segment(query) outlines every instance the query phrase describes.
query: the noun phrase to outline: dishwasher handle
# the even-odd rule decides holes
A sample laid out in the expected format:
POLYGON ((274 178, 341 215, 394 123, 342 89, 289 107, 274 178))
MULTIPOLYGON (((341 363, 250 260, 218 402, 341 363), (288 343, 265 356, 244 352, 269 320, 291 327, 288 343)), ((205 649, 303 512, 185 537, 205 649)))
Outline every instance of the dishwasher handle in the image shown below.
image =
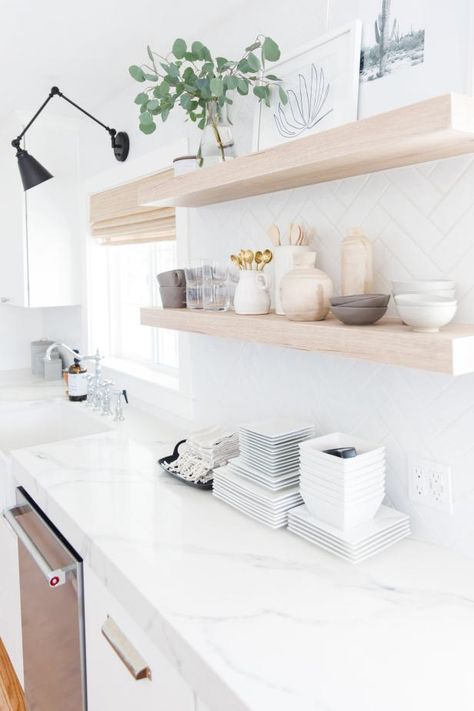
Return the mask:
POLYGON ((21 542, 31 556, 37 566, 43 574, 47 581, 50 588, 56 588, 65 584, 67 573, 75 568, 74 564, 53 570, 38 548, 19 523, 16 517, 16 513, 24 513, 24 506, 19 506, 3 511, 3 516, 10 526, 20 542, 21 542))

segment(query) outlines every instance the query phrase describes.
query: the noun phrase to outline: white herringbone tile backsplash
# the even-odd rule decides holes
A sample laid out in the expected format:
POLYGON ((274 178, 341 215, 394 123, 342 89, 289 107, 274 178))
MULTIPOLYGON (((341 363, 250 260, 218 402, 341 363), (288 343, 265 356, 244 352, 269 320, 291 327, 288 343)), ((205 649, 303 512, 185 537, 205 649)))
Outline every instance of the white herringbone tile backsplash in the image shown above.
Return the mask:
MULTIPOLYGON (((474 376, 453 377, 261 345, 191 336, 197 416, 209 422, 225 420, 234 423, 279 412, 315 419, 320 433, 338 430, 347 431, 386 443, 388 463, 387 488, 391 504, 411 514, 415 535, 447 545, 474 556, 474 376), (408 498, 407 456, 413 453, 453 465, 454 515, 450 515, 411 503, 408 498)), ((391 279, 450 277, 457 281, 459 302, 457 320, 474 323, 474 157, 457 158, 374 174, 190 211, 191 256, 226 260, 228 255, 244 246, 254 248, 271 247, 264 231, 274 221, 283 228, 291 222, 302 221, 314 235, 313 243, 318 255, 318 265, 330 274, 338 290, 340 242, 348 228, 361 227, 373 242, 376 271, 375 290, 389 291, 391 279)))

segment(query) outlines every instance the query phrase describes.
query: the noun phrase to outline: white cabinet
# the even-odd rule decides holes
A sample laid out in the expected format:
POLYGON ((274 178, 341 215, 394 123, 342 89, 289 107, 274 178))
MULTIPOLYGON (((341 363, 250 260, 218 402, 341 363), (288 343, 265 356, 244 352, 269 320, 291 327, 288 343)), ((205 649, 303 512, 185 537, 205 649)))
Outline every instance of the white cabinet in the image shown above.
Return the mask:
MULTIPOLYGON (((10 528, 4 518, 0 514, 0 561, 1 565, 0 584, 0 635, 21 684, 23 684, 22 630, 21 623, 20 590, 19 574, 18 545, 16 536, 10 528)), ((2 465, 0 461, 0 469, 2 465)))
POLYGON ((0 302, 26 307, 70 306, 80 304, 81 216, 81 203, 79 195, 79 142, 77 121, 48 114, 49 106, 29 130, 24 139, 25 147, 39 162, 53 174, 53 178, 24 193, 14 151, 11 142, 21 131, 30 116, 16 113, 0 127, 0 302))
POLYGON ((190 687, 177 670, 136 624, 127 612, 111 595, 95 574, 87 566, 84 572, 86 653, 88 696, 88 711, 129 711, 134 708, 143 711, 192 711, 203 708, 190 687), (134 649, 145 661, 151 672, 151 679, 146 678, 136 681, 121 657, 130 656, 130 648, 134 649), (117 653, 102 633, 102 627, 110 616, 124 637, 121 644, 122 653, 117 653))

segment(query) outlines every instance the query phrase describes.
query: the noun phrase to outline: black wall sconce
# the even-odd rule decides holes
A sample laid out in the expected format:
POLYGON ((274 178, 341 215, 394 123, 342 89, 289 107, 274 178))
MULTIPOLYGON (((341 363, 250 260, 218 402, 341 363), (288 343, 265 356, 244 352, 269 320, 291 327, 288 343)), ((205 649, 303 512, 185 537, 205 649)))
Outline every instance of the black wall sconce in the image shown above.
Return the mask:
POLYGON ((123 162, 127 159, 129 152, 129 138, 127 133, 123 132, 118 132, 114 129, 107 126, 68 98, 56 87, 52 87, 48 97, 18 137, 12 141, 12 145, 16 150, 16 156, 18 160, 18 165, 23 185, 25 191, 40 184, 53 177, 51 173, 45 168, 32 156, 27 151, 21 147, 21 140, 31 126, 42 112, 51 99, 55 96, 59 96, 105 129, 110 134, 112 147, 115 157, 118 161, 123 162))

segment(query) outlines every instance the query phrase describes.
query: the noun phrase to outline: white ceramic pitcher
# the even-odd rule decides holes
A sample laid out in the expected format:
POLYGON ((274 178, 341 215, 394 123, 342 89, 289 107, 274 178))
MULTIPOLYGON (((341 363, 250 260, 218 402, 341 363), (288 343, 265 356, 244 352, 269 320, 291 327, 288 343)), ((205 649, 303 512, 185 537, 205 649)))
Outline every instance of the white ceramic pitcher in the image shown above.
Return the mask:
POLYGON ((267 314, 270 310, 270 304, 271 302, 268 281, 265 275, 261 272, 257 271, 243 270, 240 274, 239 282, 236 288, 234 298, 234 309, 237 314, 250 315, 267 314))

